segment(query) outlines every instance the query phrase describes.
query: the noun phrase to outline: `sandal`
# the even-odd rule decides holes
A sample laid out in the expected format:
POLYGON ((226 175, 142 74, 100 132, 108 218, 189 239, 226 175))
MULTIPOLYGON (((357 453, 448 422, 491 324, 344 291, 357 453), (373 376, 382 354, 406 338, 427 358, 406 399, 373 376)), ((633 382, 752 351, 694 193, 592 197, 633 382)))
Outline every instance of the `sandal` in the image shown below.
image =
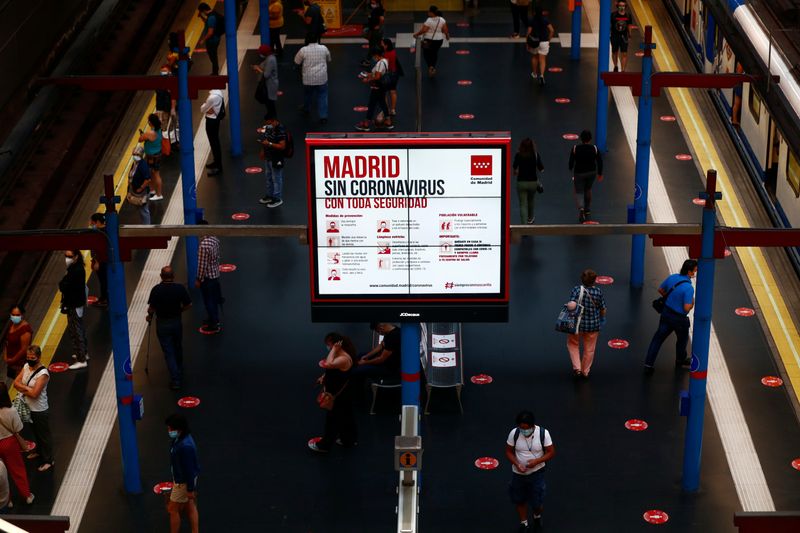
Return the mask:
POLYGON ((36 469, 40 472, 45 472, 49 470, 53 467, 54 463, 50 462, 51 463, 44 463, 36 469))

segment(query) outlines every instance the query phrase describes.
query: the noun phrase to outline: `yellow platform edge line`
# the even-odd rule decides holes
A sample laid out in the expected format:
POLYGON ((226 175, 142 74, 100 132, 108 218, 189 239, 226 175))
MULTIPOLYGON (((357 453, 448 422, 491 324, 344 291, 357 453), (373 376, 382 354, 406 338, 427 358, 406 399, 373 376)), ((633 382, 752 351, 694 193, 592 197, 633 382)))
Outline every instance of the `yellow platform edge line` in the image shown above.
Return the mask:
MULTIPOLYGON (((66 330, 67 324, 66 316, 60 313, 60 294, 56 291, 41 326, 37 331, 32 343, 40 346, 42 350, 42 363, 48 367, 66 330)), ((134 134, 121 155, 114 173, 114 185, 115 193, 121 198, 119 209, 124 205, 127 192, 127 178, 130 168, 131 160, 130 155, 138 142, 137 138, 134 134)), ((204 24, 198 17, 193 17, 186 31, 186 41, 192 53, 203 28, 204 24)), ((144 129, 147 125, 147 121, 150 111, 146 111, 139 120, 139 129, 144 129)), ((147 110, 155 108, 155 96, 153 95, 147 105, 147 110)), ((90 251, 83 251, 84 260, 88 264, 90 256, 90 251)), ((96 211, 105 213, 106 209, 104 204, 99 204, 96 211)), ((92 274, 91 269, 87 268, 86 282, 92 274)), ((13 398, 17 392, 12 388, 9 392, 13 398)), ((213 0, 208 2, 213 8, 217 1, 213 0)))
MULTIPOLYGON (((800 336, 793 321, 783 319, 790 316, 783 296, 778 287, 761 249, 738 247, 739 256, 761 312, 780 356, 796 396, 800 398, 800 355, 798 351, 800 336)), ((689 138, 689 143, 701 169, 717 169, 717 184, 724 197, 718 205, 722 220, 739 227, 750 227, 739 199, 722 164, 715 147, 707 141, 711 136, 705 124, 697 119, 700 115, 693 100, 689 96, 688 89, 668 89, 689 138)), ((638 12, 643 26, 648 25, 653 27, 654 42, 658 43, 661 32, 659 23, 646 3, 637 0, 638 12)), ((666 70, 677 71, 677 63, 664 45, 655 49, 654 58, 666 70)))

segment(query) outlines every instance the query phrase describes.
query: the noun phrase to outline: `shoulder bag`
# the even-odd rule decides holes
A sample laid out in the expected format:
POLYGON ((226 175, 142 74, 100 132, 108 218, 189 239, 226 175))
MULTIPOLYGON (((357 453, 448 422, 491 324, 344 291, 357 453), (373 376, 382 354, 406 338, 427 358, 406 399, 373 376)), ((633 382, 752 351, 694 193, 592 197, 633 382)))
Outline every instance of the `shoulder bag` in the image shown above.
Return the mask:
POLYGON ((652 307, 660 314, 662 313, 665 307, 666 300, 676 287, 681 284, 690 282, 687 280, 681 280, 673 285, 665 295, 656 299, 652 303, 652 307))
POLYGON ((580 294, 575 310, 569 310, 566 304, 564 305, 557 318, 555 327, 556 331, 571 334, 578 333, 584 308, 582 304, 585 289, 582 284, 580 294))
MULTIPOLYGON (((423 38, 422 45, 422 49, 427 49, 431 48, 433 39, 423 38)), ((435 36, 436 32, 438 29, 438 27, 441 22, 441 17, 437 17, 437 23, 433 31, 432 36, 436 37, 435 36)))
POLYGON ((10 433, 16 438, 21 450, 26 452, 29 451, 30 443, 21 436, 18 432, 14 432, 12 429, 5 425, 5 423, 0 420, 0 424, 4 429, 10 433))
MULTIPOLYGON (((31 411, 22 393, 18 393, 11 404, 17 411, 22 421, 26 423, 32 423, 31 411)), ((29 377, 26 384, 29 386, 31 381, 35 376, 35 375, 46 368, 43 366, 33 372, 29 377)))

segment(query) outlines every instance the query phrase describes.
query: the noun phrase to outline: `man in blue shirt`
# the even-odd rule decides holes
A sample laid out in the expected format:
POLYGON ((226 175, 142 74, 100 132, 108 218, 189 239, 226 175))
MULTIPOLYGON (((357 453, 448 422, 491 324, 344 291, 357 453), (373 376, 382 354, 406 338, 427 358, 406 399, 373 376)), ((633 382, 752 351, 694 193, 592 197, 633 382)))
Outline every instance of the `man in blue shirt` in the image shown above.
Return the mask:
POLYGON ((676 369, 690 367, 691 359, 687 354, 686 350, 688 342, 690 321, 687 315, 692 309, 694 305, 694 289, 690 280, 696 276, 698 265, 696 260, 689 259, 684 262, 679 274, 673 274, 666 278, 658 288, 659 294, 665 298, 665 304, 660 318, 659 327, 651 341, 644 364, 646 374, 652 374, 654 370, 654 364, 662 344, 667 337, 674 331, 676 335, 676 369))
POLYGON ((222 17, 211 8, 207 3, 204 2, 198 5, 198 16, 205 22, 202 35, 197 44, 198 47, 205 45, 212 67, 211 75, 218 75, 219 71, 218 50, 222 34, 220 20, 222 17))
POLYGON ((170 533, 177 533, 180 529, 181 515, 185 514, 189 521, 192 533, 199 533, 199 517, 196 505, 196 491, 197 477, 200 470, 197 455, 196 445, 190 433, 188 422, 185 417, 179 414, 171 414, 165 421, 171 441, 170 448, 170 462, 173 478, 173 486, 167 508, 170 515, 170 533))

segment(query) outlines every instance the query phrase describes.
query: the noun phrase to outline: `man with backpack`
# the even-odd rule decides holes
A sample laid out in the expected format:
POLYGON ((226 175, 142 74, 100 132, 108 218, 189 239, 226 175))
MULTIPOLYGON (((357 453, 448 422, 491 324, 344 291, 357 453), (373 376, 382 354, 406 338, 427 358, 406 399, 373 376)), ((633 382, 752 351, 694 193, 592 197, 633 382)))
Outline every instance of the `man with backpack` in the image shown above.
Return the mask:
POLYGON ((206 165, 209 176, 214 176, 222 173, 222 159, 220 139, 220 124, 222 120, 226 115, 223 92, 217 88, 210 91, 206 101, 202 104, 200 109, 206 120, 205 127, 212 154, 212 162, 206 165))
POLYGON ((373 124, 373 118, 376 106, 379 107, 384 117, 382 121, 375 119, 375 125, 390 130, 394 129, 394 125, 392 124, 386 100, 386 93, 396 79, 397 74, 390 71, 388 62, 383 56, 383 50, 380 48, 376 48, 370 51, 375 63, 370 73, 361 76, 363 82, 369 85, 370 91, 367 114, 365 120, 358 123, 355 127, 358 131, 369 131, 373 124))
POLYGON ((286 158, 292 157, 294 148, 291 136, 275 116, 267 118, 263 127, 258 129, 259 136, 258 140, 261 145, 260 155, 265 164, 266 190, 265 196, 260 199, 259 203, 264 204, 269 208, 279 207, 282 203, 283 170, 286 158))
POLYGON ((506 456, 512 464, 512 478, 509 488, 510 497, 516 508, 520 522, 519 533, 525 533, 535 530, 529 525, 528 514, 528 504, 533 509, 533 527, 541 530, 542 524, 543 501, 546 487, 544 478, 546 462, 554 457, 555 449, 549 431, 535 424, 535 415, 529 411, 521 411, 516 418, 516 425, 509 433, 506 445, 506 456))
POLYGON ((212 9, 207 3, 203 2, 198 5, 198 17, 202 19, 205 24, 200 38, 196 46, 201 47, 204 43, 212 66, 211 75, 219 75, 219 70, 218 49, 220 44, 221 36, 225 34, 225 21, 223 16, 212 9))

